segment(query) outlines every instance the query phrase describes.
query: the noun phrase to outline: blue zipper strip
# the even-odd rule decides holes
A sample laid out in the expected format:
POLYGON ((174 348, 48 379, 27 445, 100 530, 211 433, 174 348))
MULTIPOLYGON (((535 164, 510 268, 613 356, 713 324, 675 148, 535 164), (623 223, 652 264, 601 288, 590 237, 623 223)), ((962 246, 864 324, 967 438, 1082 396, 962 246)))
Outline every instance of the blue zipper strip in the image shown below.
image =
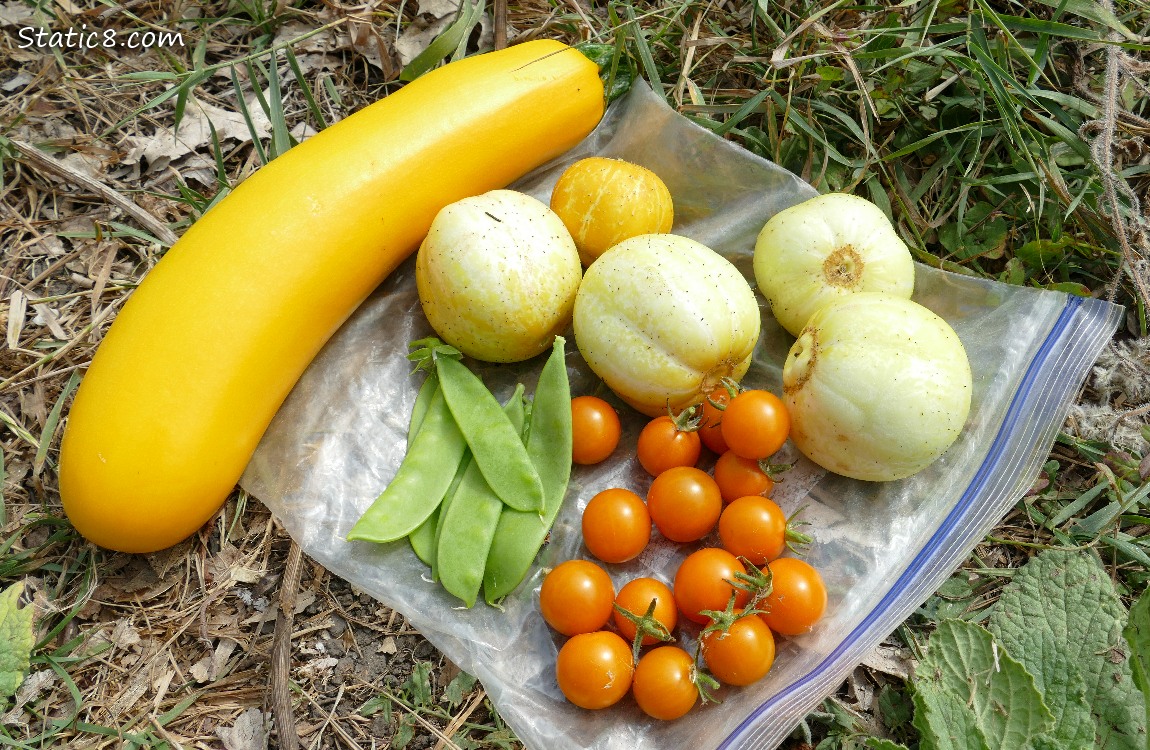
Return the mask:
POLYGON ((1023 407, 1028 401, 1034 385, 1036 373, 1046 361, 1083 301, 1080 297, 1070 295, 1064 308, 1029 365, 1012 400, 1002 424, 990 447, 987 457, 953 509, 888 592, 854 630, 812 670, 771 697, 737 726, 720 745, 718 750, 726 750, 742 734, 750 729, 761 716, 798 691, 819 680, 886 613, 909 586, 916 582, 917 572, 947 551, 940 544, 960 522, 970 508, 972 499, 978 495, 1005 455, 1001 449, 1014 435, 1023 407))

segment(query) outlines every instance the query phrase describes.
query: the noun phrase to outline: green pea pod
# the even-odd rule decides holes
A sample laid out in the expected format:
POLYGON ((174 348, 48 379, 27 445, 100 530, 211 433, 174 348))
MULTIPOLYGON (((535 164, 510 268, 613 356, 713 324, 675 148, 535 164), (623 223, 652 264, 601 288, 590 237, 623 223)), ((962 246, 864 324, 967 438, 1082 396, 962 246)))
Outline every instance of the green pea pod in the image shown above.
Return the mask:
POLYGON ((428 553, 428 559, 423 561, 431 567, 431 581, 439 581, 439 541, 443 528, 443 520, 448 508, 455 502, 455 495, 459 490, 465 476, 475 471, 475 463, 469 451, 463 455, 463 460, 451 483, 451 489, 444 495, 443 500, 436 509, 435 518, 423 522, 423 526, 427 526, 431 521, 435 520, 435 525, 429 530, 422 533, 431 535, 431 544, 428 553))
POLYGON ((401 539, 416 529, 439 505, 449 488, 467 446, 466 441, 456 425, 441 389, 431 399, 426 414, 393 479, 352 528, 347 538, 381 543, 401 539))
POLYGON ((411 445, 426 415, 429 406, 435 394, 439 389, 437 377, 427 377, 421 386, 413 406, 408 428, 407 443, 411 445))
POLYGON ((487 603, 494 604, 511 592, 523 581, 554 522, 562 505, 570 478, 572 449, 571 397, 564 350, 565 342, 562 337, 556 337, 553 349, 539 377, 528 423, 527 452, 538 472, 544 487, 544 504, 540 512, 526 512, 506 507, 502 510, 486 562, 483 583, 484 595, 487 603))
MULTIPOLYGON (((424 522, 408 535, 408 540, 413 551, 422 562, 429 566, 434 566, 436 550, 436 531, 438 524, 438 520, 442 506, 442 502, 424 522)), ((446 502, 446 494, 443 502, 446 502)))
MULTIPOLYGON (((465 473, 456 492, 440 509, 437 550, 437 564, 433 575, 448 592, 458 597, 470 608, 475 604, 482 581, 487 557, 504 504, 486 482, 476 463, 472 462, 465 473)), ((503 409, 514 427, 522 434, 524 424, 524 387, 520 384, 503 409)))
POLYGON ((484 478, 493 491, 510 507, 538 514, 544 505, 544 490, 539 474, 518 432, 510 422, 499 403, 479 378, 460 362, 449 357, 437 357, 435 361, 441 389, 452 414, 484 478))
MULTIPOLYGON (((428 518, 408 536, 409 543, 419 559, 429 566, 433 564, 435 552, 435 534, 439 512, 437 507, 428 518)), ((438 389, 438 381, 436 377, 427 377, 419 390, 412 409, 407 436, 407 445, 412 444, 426 414, 431 401, 438 389)))

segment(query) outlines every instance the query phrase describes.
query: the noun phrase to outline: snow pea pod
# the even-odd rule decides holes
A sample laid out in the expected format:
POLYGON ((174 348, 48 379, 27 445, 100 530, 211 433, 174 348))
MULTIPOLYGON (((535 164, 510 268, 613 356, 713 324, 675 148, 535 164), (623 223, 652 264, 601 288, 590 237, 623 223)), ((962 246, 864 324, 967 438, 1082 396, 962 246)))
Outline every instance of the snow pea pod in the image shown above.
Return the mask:
POLYGON ((428 376, 424 381, 417 394, 409 421, 407 436, 407 445, 411 445, 426 415, 429 406, 437 390, 439 390, 438 379, 428 376))
MULTIPOLYGON (((440 512, 442 504, 436 508, 429 517, 422 522, 419 526, 408 535, 408 540, 413 551, 422 562, 429 566, 433 565, 436 552, 436 532, 440 512)), ((451 489, 449 489, 443 502, 447 502, 447 497, 451 495, 451 489)))
POLYGON ((458 427, 465 439, 475 462, 491 489, 509 506, 518 510, 538 513, 544 504, 544 489, 538 472, 519 434, 502 410, 499 403, 479 378, 458 360, 448 357, 436 357, 435 362, 442 392, 458 427))
POLYGON ((557 335, 552 351, 539 377, 528 423, 527 452, 544 486, 544 504, 539 512, 527 512, 506 507, 501 512, 486 562, 483 583, 484 597, 488 603, 494 604, 511 592, 522 582, 553 524, 565 498, 571 471, 572 440, 570 387, 565 359, 565 340, 557 335))
POLYGON ((389 542, 403 538, 416 529, 438 506, 447 492, 468 445, 452 417, 441 388, 431 399, 419 429, 393 479, 352 528, 347 539, 377 542, 389 542))
MULTIPOLYGON (((409 543, 419 559, 430 566, 434 560, 435 548, 435 533, 440 508, 436 508, 428 518, 408 536, 409 543)), ((426 414, 431 401, 438 389, 438 379, 429 375, 424 381, 418 393, 412 409, 407 436, 407 446, 412 444, 426 414)))
MULTIPOLYGON (((436 553, 437 564, 433 568, 433 577, 441 583, 448 592, 458 597, 470 608, 475 604, 482 581, 487 557, 504 504, 489 486, 475 462, 471 462, 454 494, 440 508, 436 553)), ((503 409, 512 424, 521 434, 524 426, 524 388, 520 383, 503 409)))

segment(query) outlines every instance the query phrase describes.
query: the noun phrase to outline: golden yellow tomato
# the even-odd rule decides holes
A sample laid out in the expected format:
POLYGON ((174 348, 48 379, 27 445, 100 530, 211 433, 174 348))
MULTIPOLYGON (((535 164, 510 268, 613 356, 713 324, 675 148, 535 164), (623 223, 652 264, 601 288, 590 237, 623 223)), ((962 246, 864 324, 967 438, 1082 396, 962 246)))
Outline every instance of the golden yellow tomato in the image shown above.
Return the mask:
POLYGON ((670 232, 673 221, 673 202, 668 188, 656 174, 647 168, 619 159, 591 157, 576 162, 566 169, 554 187, 550 203, 552 209, 559 215, 575 240, 583 265, 588 266, 606 250, 624 240, 638 235, 670 232))

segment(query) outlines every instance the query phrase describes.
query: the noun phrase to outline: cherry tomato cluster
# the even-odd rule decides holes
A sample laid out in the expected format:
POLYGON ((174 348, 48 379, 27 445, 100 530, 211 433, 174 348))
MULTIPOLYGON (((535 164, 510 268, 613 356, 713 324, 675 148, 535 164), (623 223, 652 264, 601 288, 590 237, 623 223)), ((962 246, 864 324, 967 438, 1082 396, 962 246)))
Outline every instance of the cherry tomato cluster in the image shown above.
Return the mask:
MULTIPOLYGON (((789 418, 779 398, 764 390, 741 390, 728 383, 715 390, 703 405, 686 413, 653 418, 641 431, 636 449, 638 461, 653 478, 645 499, 628 489, 612 488, 601 491, 588 502, 581 519, 584 543, 593 558, 610 565, 635 559, 650 543, 653 525, 664 538, 677 542, 699 542, 717 529, 720 546, 704 546, 687 555, 675 570, 672 586, 650 576, 630 579, 617 592, 608 570, 592 560, 572 559, 557 566, 545 577, 540 594, 540 609, 547 624, 568 638, 560 649, 555 668, 560 689, 570 702, 595 710, 616 704, 630 692, 641 709, 654 718, 669 720, 682 716, 720 684, 747 686, 768 674, 775 657, 775 637, 808 633, 826 609, 827 595, 820 573, 804 560, 781 555, 811 542, 768 496, 774 487, 773 468, 765 461, 783 445, 789 432, 789 418), (695 655, 676 644, 681 618, 697 633, 695 655), (720 455, 711 474, 697 467, 704 446, 720 455)), ((585 396, 572 400, 576 464, 581 456, 610 456, 618 446, 620 433, 614 408, 601 399, 585 396)))

